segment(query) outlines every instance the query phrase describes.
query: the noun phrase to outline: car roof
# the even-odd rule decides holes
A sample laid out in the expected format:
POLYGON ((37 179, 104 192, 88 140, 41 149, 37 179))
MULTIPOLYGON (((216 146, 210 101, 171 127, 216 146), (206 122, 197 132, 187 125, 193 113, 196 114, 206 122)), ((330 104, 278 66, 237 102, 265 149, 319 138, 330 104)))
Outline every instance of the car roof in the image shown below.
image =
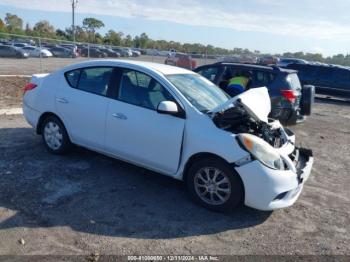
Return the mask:
POLYGON ((156 73, 160 73, 165 75, 176 74, 195 74, 195 73, 189 70, 174 66, 167 65, 158 63, 138 61, 134 61, 115 59, 105 59, 101 60, 91 60, 84 62, 75 64, 64 68, 65 70, 78 68, 82 67, 99 66, 118 66, 135 67, 135 71, 138 67, 142 67, 146 69, 150 70, 156 73))
MULTIPOLYGON (((277 72, 292 73, 296 73, 297 71, 292 69, 288 69, 275 66, 268 66, 253 64, 234 63, 226 62, 219 62, 214 64, 208 65, 204 65, 200 67, 202 67, 216 65, 231 66, 235 66, 243 68, 251 69, 255 69, 267 71, 277 72)), ((200 68, 199 66, 198 68, 200 68)))

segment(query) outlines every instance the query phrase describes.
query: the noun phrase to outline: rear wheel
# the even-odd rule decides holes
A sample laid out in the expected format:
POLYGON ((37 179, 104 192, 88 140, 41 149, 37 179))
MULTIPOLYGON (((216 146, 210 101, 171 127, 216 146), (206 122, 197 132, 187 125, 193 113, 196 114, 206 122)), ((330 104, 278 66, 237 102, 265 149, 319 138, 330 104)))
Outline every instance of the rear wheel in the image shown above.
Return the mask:
POLYGON ((66 130, 63 124, 58 118, 54 116, 49 116, 51 117, 46 118, 43 123, 42 126, 42 137, 45 145, 47 149, 50 153, 57 154, 63 154, 67 152, 71 146, 71 143, 66 130))
POLYGON ((190 195, 196 202, 209 209, 222 212, 228 212, 233 210, 242 203, 244 189, 239 175, 235 172, 231 166, 221 159, 211 158, 205 158, 196 162, 189 168, 186 180, 187 187, 190 195))

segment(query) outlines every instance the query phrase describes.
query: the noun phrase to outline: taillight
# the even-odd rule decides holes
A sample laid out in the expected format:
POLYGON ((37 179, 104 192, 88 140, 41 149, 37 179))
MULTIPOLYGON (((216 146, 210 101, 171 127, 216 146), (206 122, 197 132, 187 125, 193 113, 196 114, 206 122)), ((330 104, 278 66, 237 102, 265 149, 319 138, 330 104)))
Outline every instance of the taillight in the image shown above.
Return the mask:
POLYGON ((280 90, 283 97, 290 102, 293 103, 296 101, 297 96, 294 90, 280 90))
POLYGON ((33 90, 36 86, 37 88, 37 85, 33 83, 27 83, 24 88, 23 90, 23 94, 24 94, 28 91, 33 90))

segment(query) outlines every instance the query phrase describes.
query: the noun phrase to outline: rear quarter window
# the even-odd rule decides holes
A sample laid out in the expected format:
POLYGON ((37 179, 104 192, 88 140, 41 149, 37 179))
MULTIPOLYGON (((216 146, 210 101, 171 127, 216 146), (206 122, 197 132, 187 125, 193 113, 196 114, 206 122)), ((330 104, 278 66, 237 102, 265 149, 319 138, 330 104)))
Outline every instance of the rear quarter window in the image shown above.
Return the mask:
POLYGON ((71 71, 65 73, 65 76, 66 80, 71 87, 76 88, 78 87, 78 83, 80 75, 81 70, 79 69, 71 71))
POLYGON ((288 74, 286 78, 286 79, 290 86, 293 90, 301 89, 301 84, 299 79, 297 75, 298 74, 292 73, 294 74, 288 74))

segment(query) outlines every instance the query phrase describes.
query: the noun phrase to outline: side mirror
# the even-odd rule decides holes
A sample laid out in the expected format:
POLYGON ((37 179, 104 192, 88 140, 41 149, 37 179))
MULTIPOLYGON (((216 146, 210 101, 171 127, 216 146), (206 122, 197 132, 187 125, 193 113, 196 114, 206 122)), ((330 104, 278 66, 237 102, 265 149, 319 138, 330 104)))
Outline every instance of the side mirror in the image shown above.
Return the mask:
POLYGON ((161 114, 165 114, 174 115, 178 113, 179 112, 178 107, 176 103, 172 101, 164 101, 160 102, 157 108, 157 112, 161 114))

